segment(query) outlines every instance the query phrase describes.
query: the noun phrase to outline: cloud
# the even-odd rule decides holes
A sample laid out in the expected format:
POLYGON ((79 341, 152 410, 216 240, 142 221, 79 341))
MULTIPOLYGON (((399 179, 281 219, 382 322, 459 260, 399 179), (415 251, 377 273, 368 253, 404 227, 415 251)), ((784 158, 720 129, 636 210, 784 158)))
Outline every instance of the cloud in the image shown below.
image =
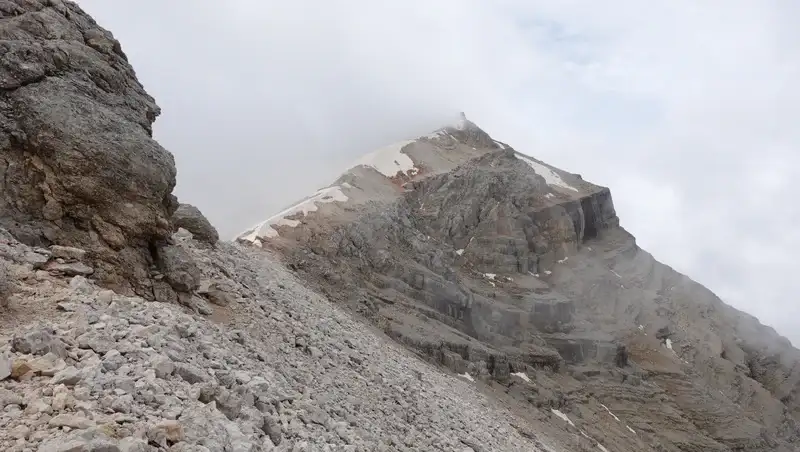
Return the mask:
POLYGON ((800 266, 793 252, 800 249, 800 214, 792 185, 800 175, 800 85, 800 30, 793 25, 800 8, 793 0, 732 0, 643 2, 636 0, 453 0, 315 1, 231 0, 222 5, 205 0, 78 1, 119 38, 147 89, 156 97, 165 112, 155 125, 156 138, 175 154, 179 169, 178 196, 201 207, 225 235, 232 235, 331 180, 352 160, 381 144, 428 132, 461 110, 497 138, 553 164, 610 187, 622 222, 652 254, 710 287, 734 305, 759 317, 796 341, 800 306, 792 297, 800 291, 800 266))

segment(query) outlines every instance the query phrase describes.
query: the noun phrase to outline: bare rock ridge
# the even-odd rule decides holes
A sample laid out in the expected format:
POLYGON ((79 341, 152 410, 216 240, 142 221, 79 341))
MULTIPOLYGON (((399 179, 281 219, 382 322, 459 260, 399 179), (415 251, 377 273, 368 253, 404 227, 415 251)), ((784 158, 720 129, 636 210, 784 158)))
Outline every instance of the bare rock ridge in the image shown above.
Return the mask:
POLYGON ((177 180, 173 156, 151 138, 151 125, 161 111, 154 101, 143 89, 117 40, 72 2, 57 0, 5 0, 0 3, 0 224, 27 245, 45 247, 56 244, 79 247, 87 251, 94 278, 106 286, 152 298, 161 296, 170 299, 177 297, 173 288, 154 285, 150 269, 158 260, 159 249, 166 245, 172 232, 170 217, 179 205, 171 193, 177 180))
POLYGON ((705 288, 652 258, 620 225, 609 190, 523 154, 494 139, 465 117, 428 135, 382 148, 361 158, 330 185, 243 233, 235 243, 218 242, 218 233, 199 211, 172 196, 176 173, 172 156, 151 138, 151 125, 160 111, 138 81, 118 42, 72 2, 57 0, 0 0, 0 450, 13 452, 504 451, 565 452, 793 451, 800 449, 800 354, 789 342, 751 316, 731 308, 705 288))
POLYGON ((327 297, 346 306, 428 360, 474 381, 525 415, 538 432, 548 431, 543 418, 566 429, 550 435, 567 444, 573 434, 580 438, 570 450, 591 450, 598 444, 616 451, 787 451, 800 449, 798 386, 800 379, 800 351, 758 320, 727 305, 707 289, 655 260, 620 226, 609 190, 533 159, 494 139, 464 117, 457 123, 423 137, 386 147, 359 160, 330 187, 240 235, 239 241, 278 252, 286 264, 327 297))

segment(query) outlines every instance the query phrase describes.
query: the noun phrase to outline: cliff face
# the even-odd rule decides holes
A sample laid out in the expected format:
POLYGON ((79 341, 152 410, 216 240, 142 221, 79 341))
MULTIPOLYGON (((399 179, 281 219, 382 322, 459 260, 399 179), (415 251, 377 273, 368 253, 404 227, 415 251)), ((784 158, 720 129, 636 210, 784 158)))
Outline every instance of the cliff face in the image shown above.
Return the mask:
POLYGON ((108 286, 153 297, 149 268, 153 261, 153 250, 171 234, 169 219, 177 204, 170 194, 176 182, 176 172, 173 156, 151 138, 151 125, 161 110, 138 81, 118 41, 73 3, 59 0, 0 0, 0 224, 24 243, 35 246, 68 245, 87 249, 94 268, 94 276, 108 286))
POLYGON ((253 233, 242 237, 279 252, 288 265, 330 298, 344 304, 432 362, 468 376, 524 414, 536 431, 546 432, 578 450, 590 450, 598 444, 617 451, 795 450, 800 444, 797 410, 798 350, 753 317, 729 307, 707 289, 652 258, 619 224, 609 190, 544 164, 492 139, 475 125, 467 121, 395 147, 388 168, 363 159, 337 181, 337 199, 311 199, 312 209, 296 209, 270 220, 270 236, 253 233))

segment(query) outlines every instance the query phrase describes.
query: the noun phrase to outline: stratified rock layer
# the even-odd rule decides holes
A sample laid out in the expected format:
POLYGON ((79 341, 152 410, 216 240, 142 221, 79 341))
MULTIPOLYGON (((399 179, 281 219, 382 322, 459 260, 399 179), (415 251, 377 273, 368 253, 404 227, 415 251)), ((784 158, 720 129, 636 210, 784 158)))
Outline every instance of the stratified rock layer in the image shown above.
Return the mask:
POLYGON ((177 205, 170 194, 175 184, 176 171, 173 156, 151 138, 151 125, 161 110, 143 89, 119 44, 109 32, 100 27, 74 3, 57 0, 5 0, 0 3, 0 224, 25 243, 38 246, 71 245, 87 250, 94 264, 94 277, 106 285, 152 297, 148 269, 152 262, 151 249, 172 233, 168 219, 177 205))
POLYGON ((391 158, 413 169, 400 179, 379 165, 390 158, 368 160, 348 171, 336 182, 344 198, 283 219, 273 219, 270 236, 241 238, 280 252, 286 263, 321 292, 370 320, 387 334, 437 364, 482 383, 486 389, 535 422, 551 413, 563 425, 562 445, 573 435, 590 439, 567 450, 589 450, 596 442, 613 451, 791 451, 800 447, 798 384, 800 380, 800 353, 783 338, 751 316, 729 307, 704 287, 659 262, 637 246, 634 238, 619 225, 609 190, 532 159, 491 138, 472 123, 466 122, 394 148, 391 158))

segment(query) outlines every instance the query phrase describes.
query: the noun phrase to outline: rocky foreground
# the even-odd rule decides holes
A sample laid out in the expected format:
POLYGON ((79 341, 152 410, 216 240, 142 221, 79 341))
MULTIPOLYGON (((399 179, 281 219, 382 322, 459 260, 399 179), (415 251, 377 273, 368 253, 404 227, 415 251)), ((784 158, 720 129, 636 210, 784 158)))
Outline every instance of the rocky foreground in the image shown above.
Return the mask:
MULTIPOLYGON (((203 285, 230 288, 212 304, 196 299, 196 310, 119 294, 99 288, 83 276, 65 276, 57 271, 41 270, 46 261, 58 261, 51 250, 29 248, 4 235, 0 243, 0 255, 9 260, 7 284, 14 289, 3 314, 0 341, 0 450, 52 452, 244 451, 493 451, 537 451, 540 441, 517 433, 514 416, 477 391, 469 381, 445 375, 332 306, 329 302, 304 287, 294 276, 263 253, 255 253, 224 243, 214 249, 199 244, 184 235, 175 240, 198 264, 203 285)), ((55 248, 60 254, 81 255, 80 250, 55 248)))

